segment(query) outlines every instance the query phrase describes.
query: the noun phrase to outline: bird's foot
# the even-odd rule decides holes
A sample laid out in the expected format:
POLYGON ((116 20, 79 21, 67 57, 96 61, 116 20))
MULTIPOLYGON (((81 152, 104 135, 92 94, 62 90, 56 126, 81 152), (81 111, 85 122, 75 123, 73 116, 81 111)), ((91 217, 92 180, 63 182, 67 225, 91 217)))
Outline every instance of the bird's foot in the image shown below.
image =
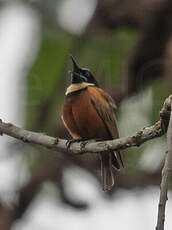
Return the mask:
POLYGON ((85 141, 86 143, 86 139, 82 138, 78 138, 80 139, 76 139, 68 140, 66 143, 67 151, 69 151, 71 144, 75 143, 80 142, 82 141, 81 145, 81 149, 85 147, 86 144, 85 141), (82 148, 82 146, 83 146, 83 147, 82 148), (85 144, 84 144, 84 143, 85 143, 85 144))
POLYGON ((82 140, 81 145, 80 143, 81 152, 84 151, 85 147, 88 142, 87 140, 82 140))

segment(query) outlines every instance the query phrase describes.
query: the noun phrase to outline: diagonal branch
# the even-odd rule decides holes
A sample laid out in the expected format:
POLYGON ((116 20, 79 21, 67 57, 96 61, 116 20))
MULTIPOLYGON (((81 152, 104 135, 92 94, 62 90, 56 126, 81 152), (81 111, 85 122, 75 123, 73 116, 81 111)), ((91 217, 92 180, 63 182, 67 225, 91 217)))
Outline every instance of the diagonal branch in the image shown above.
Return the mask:
MULTIPOLYGON (((167 133, 167 151, 165 159, 165 163, 162 172, 162 179, 160 187, 160 197, 158 209, 158 218, 156 230, 164 230, 165 212, 166 202, 168 199, 167 195, 168 189, 169 179, 171 175, 172 171, 172 113, 171 111, 170 119, 168 128, 167 133)), ((171 110, 172 112, 172 97, 171 99, 171 110)))
MULTIPOLYGON (((152 126, 144 128, 136 133, 135 135, 129 137, 125 137, 113 140, 107 141, 89 141, 84 147, 79 143, 73 143, 70 148, 69 152, 74 154, 91 153, 96 153, 105 152, 108 150, 120 150, 135 146, 139 146, 143 143, 154 138, 162 136, 167 130, 170 114, 171 108, 171 104, 172 94, 165 101, 162 109, 160 113, 160 119, 157 123, 152 126)), ((1 120, 0 125, 0 133, 7 135, 28 143, 40 145, 45 147, 56 151, 65 153, 67 150, 66 143, 67 145, 67 140, 62 139, 48 136, 42 133, 33 132, 31 131, 25 130, 14 125, 10 123, 6 123, 1 120)))

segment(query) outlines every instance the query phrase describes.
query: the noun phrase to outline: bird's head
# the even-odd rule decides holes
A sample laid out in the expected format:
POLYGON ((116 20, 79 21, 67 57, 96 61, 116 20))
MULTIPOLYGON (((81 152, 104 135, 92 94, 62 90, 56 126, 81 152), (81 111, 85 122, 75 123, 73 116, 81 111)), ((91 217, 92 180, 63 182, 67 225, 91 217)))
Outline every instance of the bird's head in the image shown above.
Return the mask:
POLYGON ((71 71, 72 80, 71 78, 72 84, 82 83, 84 82, 86 83, 90 83, 95 85, 98 86, 98 83, 94 77, 88 69, 84 68, 80 68, 77 64, 73 57, 71 55, 71 57, 73 64, 73 71, 71 71))

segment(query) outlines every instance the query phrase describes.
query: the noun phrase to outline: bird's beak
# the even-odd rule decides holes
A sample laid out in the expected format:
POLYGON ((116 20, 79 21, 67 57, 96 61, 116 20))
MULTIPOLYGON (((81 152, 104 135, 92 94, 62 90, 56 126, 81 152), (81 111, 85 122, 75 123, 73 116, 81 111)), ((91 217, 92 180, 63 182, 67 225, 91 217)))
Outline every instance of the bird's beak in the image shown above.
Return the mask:
POLYGON ((73 71, 71 71, 71 82, 74 83, 80 83, 81 81, 80 74, 80 70, 81 70, 74 59, 72 55, 69 56, 71 57, 73 64, 73 71))
POLYGON ((79 67, 74 59, 72 55, 70 55, 71 59, 73 63, 73 73, 77 73, 80 68, 79 67))

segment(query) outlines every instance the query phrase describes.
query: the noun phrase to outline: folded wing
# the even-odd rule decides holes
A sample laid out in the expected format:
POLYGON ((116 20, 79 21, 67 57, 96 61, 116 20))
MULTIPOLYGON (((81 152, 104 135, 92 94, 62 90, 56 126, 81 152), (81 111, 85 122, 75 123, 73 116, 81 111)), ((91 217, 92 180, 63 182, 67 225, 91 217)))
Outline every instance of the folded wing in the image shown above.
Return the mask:
MULTIPOLYGON (((91 102, 95 108, 97 112, 101 118, 109 134, 109 139, 114 139, 119 137, 119 134, 116 121, 115 114, 115 109, 117 108, 113 100, 110 95, 103 91, 102 89, 93 87, 89 87, 89 89, 91 97, 91 102)), ((119 169, 121 164, 123 168, 123 163, 121 155, 119 151, 115 151, 117 152, 112 152, 115 154, 112 154, 112 164, 115 168, 119 169)))

